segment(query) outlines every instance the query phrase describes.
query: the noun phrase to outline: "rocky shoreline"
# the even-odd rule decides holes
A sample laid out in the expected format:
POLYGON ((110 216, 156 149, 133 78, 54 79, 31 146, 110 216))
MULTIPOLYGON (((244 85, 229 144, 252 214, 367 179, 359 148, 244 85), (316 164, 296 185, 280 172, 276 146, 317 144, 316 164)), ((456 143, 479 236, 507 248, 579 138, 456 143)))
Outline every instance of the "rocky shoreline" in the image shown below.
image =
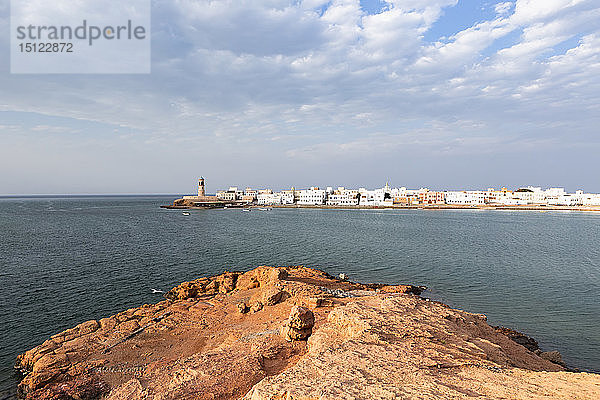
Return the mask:
POLYGON ((419 297, 423 288, 409 285, 367 285, 335 278, 321 271, 300 266, 279 268, 263 266, 245 273, 229 272, 180 284, 167 293, 164 301, 127 310, 107 318, 89 321, 53 336, 42 344, 19 356, 15 367, 24 373, 18 392, 25 399, 55 400, 228 399, 270 400, 285 399, 360 399, 433 398, 450 399, 471 397, 529 399, 533 398, 596 399, 600 397, 600 375, 568 372, 557 352, 542 352, 534 340, 507 328, 488 326, 485 315, 473 314, 419 297))

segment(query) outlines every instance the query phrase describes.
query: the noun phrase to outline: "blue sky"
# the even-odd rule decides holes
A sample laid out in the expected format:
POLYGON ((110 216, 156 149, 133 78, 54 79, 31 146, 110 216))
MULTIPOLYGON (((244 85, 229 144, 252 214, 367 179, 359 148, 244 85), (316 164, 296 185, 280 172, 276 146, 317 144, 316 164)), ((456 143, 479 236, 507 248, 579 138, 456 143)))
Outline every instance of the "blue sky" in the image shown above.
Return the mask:
POLYGON ((275 188, 316 186, 379 187, 385 185, 447 189, 534 185, 600 192, 599 164, 600 139, 600 4, 592 0, 462 1, 446 0, 360 1, 356 0, 252 1, 153 0, 151 75, 10 75, 9 70, 9 0, 0 0, 0 99, 0 194, 117 193, 193 193, 197 176, 204 175, 210 192, 232 185, 275 188))

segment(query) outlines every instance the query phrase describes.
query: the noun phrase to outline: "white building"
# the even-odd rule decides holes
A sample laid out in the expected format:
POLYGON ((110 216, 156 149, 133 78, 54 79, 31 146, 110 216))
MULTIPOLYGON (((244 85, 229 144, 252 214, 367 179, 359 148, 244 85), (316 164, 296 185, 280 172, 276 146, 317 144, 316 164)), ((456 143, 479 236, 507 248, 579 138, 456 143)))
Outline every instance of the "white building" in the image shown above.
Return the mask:
POLYGON ((349 190, 342 187, 337 187, 339 188, 328 195, 326 204, 332 206, 357 206, 359 203, 359 190, 349 190))
POLYGON ((446 194, 445 198, 446 204, 461 205, 481 205, 485 204, 486 192, 482 191, 449 191, 444 193, 446 194))
POLYGON ((259 193, 257 196, 257 203, 260 205, 285 205, 294 203, 294 197, 292 193, 276 192, 278 193, 259 193))
POLYGON ((258 191, 250 188, 246 188, 244 192, 244 196, 250 197, 254 200, 256 200, 257 199, 258 191))
POLYGON ((294 192, 297 199, 297 204, 304 205, 322 205, 326 203, 327 198, 327 194, 326 190, 321 190, 316 187, 312 187, 307 190, 301 190, 294 192))
POLYGON ((407 196, 407 189, 406 187, 402 187, 400 188, 395 188, 391 189, 390 193, 392 197, 392 198, 397 197, 407 196))
POLYGON ((526 188, 521 188, 513 192, 513 198, 522 201, 526 204, 547 204, 546 197, 546 193, 539 187, 534 187, 530 186, 526 188))
POLYGON ((360 188, 358 191, 360 195, 359 205, 363 206, 393 206, 393 199, 391 194, 392 190, 390 188, 388 184, 384 188, 373 190, 368 190, 364 188, 360 188))
POLYGON ((281 204, 281 194, 275 193, 259 193, 257 196, 257 204, 262 205, 277 205, 281 204))
POLYGON ((583 194, 581 197, 581 204, 585 206, 600 206, 600 194, 583 194))
POLYGON ((509 191, 506 187, 499 190, 495 190, 494 188, 489 188, 485 194, 485 200, 486 204, 502 204, 506 205, 513 202, 512 195, 512 191, 509 191))
POLYGON ((277 193, 281 195, 281 204, 285 205, 294 204, 294 194, 288 191, 284 191, 279 193, 277 193))
POLYGON ((237 189, 238 188, 230 188, 229 190, 225 190, 217 191, 216 195, 218 199, 229 201, 235 201, 242 197, 238 196, 237 189))
POLYGON ((567 194, 560 196, 555 200, 552 201, 551 205, 568 206, 574 206, 581 205, 581 202, 579 197, 575 195, 571 194, 567 194))

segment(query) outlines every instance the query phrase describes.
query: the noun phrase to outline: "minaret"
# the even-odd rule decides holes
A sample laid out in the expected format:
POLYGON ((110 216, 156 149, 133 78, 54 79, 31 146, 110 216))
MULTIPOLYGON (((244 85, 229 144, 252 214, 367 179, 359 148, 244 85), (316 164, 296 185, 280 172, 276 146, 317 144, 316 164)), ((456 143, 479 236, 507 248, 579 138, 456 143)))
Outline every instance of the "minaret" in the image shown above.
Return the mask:
POLYGON ((198 182, 198 197, 205 197, 205 182, 203 177, 201 177, 198 182))

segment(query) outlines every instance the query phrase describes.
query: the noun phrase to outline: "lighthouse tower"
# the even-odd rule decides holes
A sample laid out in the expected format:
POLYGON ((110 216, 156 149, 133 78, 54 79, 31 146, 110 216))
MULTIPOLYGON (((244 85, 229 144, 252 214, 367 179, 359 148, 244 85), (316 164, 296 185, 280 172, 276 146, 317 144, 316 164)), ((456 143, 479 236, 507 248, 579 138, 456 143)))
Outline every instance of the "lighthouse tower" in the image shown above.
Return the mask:
POLYGON ((205 181, 203 177, 201 177, 198 182, 198 197, 205 197, 205 181))

